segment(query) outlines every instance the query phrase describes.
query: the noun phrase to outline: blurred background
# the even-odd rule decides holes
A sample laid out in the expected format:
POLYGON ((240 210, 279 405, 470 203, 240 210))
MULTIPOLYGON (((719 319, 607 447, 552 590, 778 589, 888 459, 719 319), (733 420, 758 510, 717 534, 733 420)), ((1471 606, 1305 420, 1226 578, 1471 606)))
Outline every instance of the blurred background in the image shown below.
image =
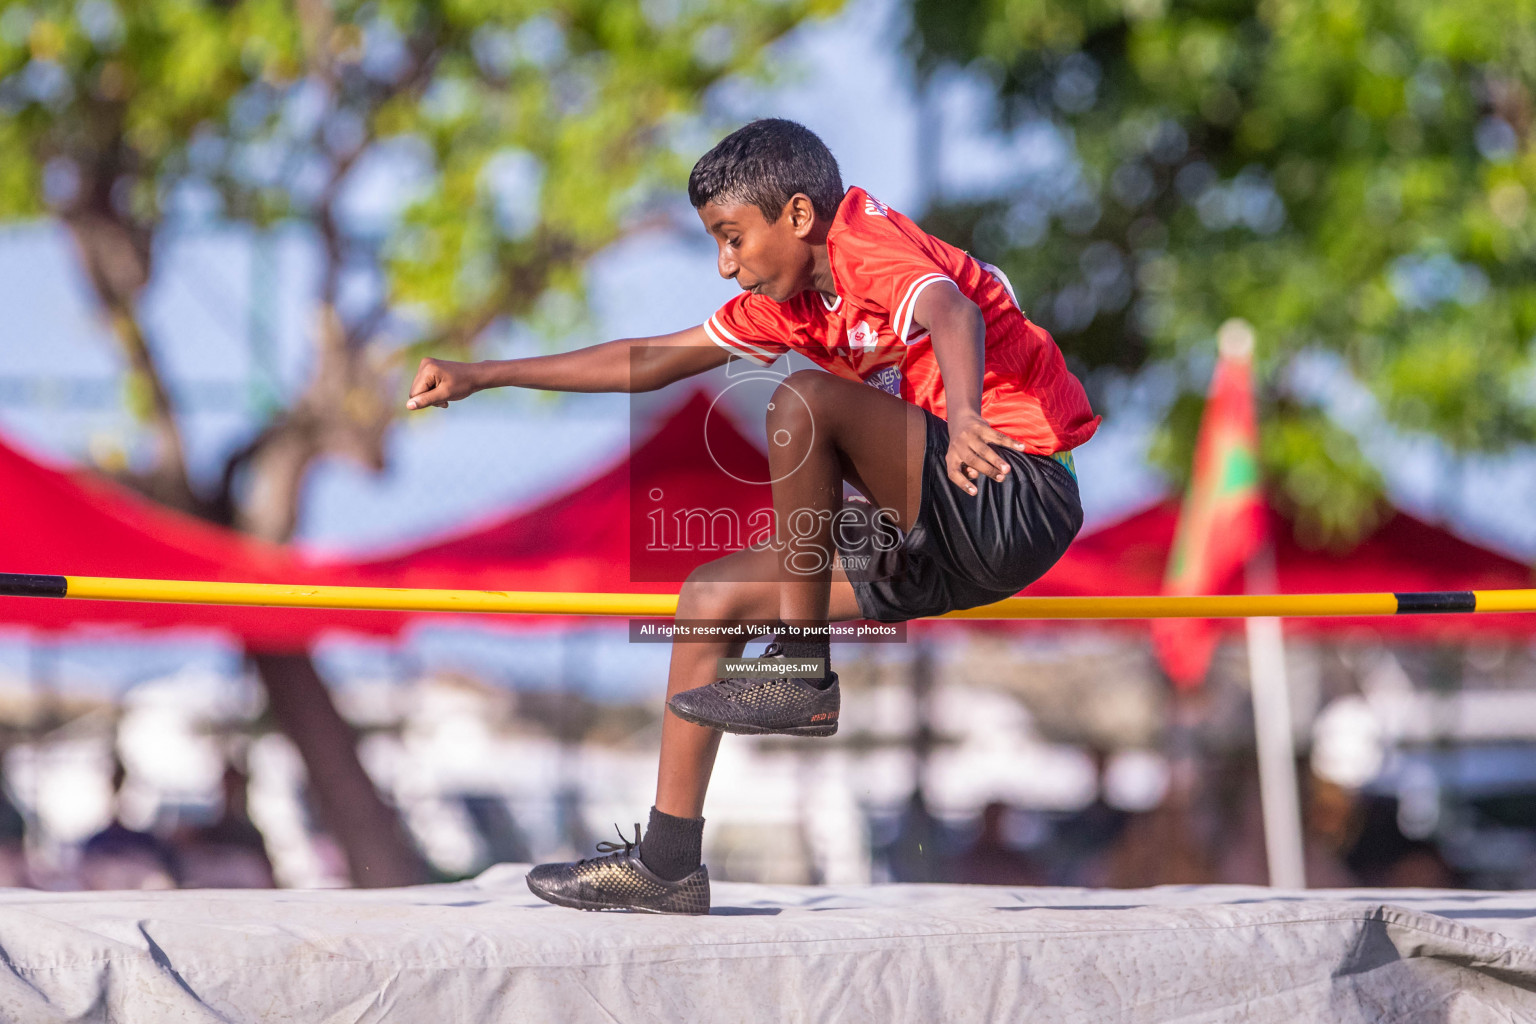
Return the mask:
MULTIPOLYGON (((285 581, 369 578, 509 588, 526 571, 552 589, 596 589, 568 539, 624 530, 595 496, 694 406, 683 384, 636 408, 626 396, 495 393, 405 418, 404 391, 420 355, 503 359, 690 327, 734 293, 683 194, 688 167, 721 135, 754 116, 789 116, 823 136, 854 183, 1009 274, 1030 317, 1054 334, 1106 424, 1076 455, 1088 524, 1072 555, 1030 593, 1436 590, 1531 586, 1536 417, 1535 23, 1525 5, 1404 0, 719 0, 404 3, 400 0, 0 0, 0 568, 14 572, 285 581), (1197 447, 1242 463, 1237 497, 1195 472, 1197 447)), ((1536 886, 1536 618, 1287 621, 1276 635, 1200 624, 1154 634, 1145 623, 914 625, 903 644, 841 645, 834 655, 849 707, 834 741, 726 740, 707 807, 706 857, 716 878, 784 882, 942 881, 1113 886, 1270 880, 1287 842, 1308 885, 1536 886), (1260 784, 1259 736, 1282 737, 1260 784)), ((389 885, 469 877, 492 863, 578 857, 650 806, 668 648, 630 642, 626 622, 280 615, 0 600, 0 884, 51 888, 389 885)), ((737 409, 746 442, 762 410, 737 409)))

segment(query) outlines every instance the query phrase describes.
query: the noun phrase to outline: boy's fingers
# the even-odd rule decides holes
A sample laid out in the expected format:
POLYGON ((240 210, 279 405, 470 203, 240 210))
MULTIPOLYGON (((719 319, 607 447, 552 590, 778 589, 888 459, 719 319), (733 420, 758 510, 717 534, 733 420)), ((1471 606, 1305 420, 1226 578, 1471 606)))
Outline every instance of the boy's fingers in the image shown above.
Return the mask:
POLYGON ((947 462, 947 474, 950 481, 967 493, 973 495, 977 494, 976 487, 966 478, 965 473, 970 468, 953 455, 945 461, 947 462))
POLYGON ((985 440, 989 443, 1017 450, 1023 450, 1025 446, 992 427, 987 426, 985 440))
POLYGON ((437 367, 427 364, 424 360, 422 365, 418 370, 413 379, 409 393, 413 395, 429 389, 440 382, 442 374, 437 367))
POLYGON ((447 408, 447 389, 443 385, 439 385, 424 392, 412 395, 406 403, 408 409, 421 409, 431 404, 443 408, 447 408))
POLYGON ((994 428, 989 424, 983 422, 976 425, 979 429, 979 440, 988 445, 993 445, 1018 451, 1025 451, 1025 445, 994 428))
POLYGON ((1009 471, 1007 465, 987 444, 973 444, 972 449, 972 454, 965 458, 966 462, 984 472, 995 479, 999 479, 1009 471))
POLYGON ((984 447, 985 453, 999 472, 1006 475, 1010 470, 1010 464, 993 450, 993 445, 1016 450, 1022 450, 1023 446, 995 429, 988 427, 985 433, 987 443, 984 447))

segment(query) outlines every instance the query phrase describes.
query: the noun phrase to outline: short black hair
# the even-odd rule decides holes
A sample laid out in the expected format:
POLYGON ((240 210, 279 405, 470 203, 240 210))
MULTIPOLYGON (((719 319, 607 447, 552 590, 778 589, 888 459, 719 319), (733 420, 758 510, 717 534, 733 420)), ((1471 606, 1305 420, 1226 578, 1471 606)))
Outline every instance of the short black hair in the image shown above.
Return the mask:
POLYGON ((808 195, 818 216, 832 219, 844 193, 837 161, 819 137, 801 124, 786 119, 770 118, 755 120, 728 135, 696 163, 689 178, 689 199, 696 210, 711 202, 728 201, 753 205, 760 209, 769 223, 776 223, 789 200, 797 193, 808 195))

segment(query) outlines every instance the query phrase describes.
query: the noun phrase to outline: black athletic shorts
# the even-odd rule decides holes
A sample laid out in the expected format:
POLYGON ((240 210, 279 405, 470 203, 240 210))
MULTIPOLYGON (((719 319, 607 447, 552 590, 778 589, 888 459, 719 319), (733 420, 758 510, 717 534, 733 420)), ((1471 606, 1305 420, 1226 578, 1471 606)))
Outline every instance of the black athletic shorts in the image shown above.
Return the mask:
POLYGON ((1082 512, 1075 473, 1058 459, 992 446, 1011 468, 1001 483, 984 475, 976 480, 977 496, 967 494, 949 480, 944 463, 950 441, 947 422, 924 410, 927 425, 920 509, 913 527, 904 534, 888 524, 881 530, 871 519, 869 503, 855 497, 844 507, 860 509, 835 536, 844 570, 852 584, 863 617, 872 621, 897 622, 988 604, 1010 597, 1043 575, 1061 557, 1082 526, 1082 512))

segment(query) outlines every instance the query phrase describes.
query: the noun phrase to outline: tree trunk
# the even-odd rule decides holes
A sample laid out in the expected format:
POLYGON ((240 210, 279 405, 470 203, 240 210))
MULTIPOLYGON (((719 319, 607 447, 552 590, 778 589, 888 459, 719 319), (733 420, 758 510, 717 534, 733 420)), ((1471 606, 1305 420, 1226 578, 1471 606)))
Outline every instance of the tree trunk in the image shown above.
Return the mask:
POLYGON ((80 209, 65 218, 87 274, 128 363, 130 402, 148 425, 155 439, 156 451, 152 469, 134 481, 146 495, 161 503, 197 514, 201 511, 186 474, 185 450, 173 404, 137 316, 136 300, 148 280, 150 268, 150 251, 147 237, 127 224, 88 209, 80 209))
MULTIPOLYGON (((185 448, 174 402, 139 318, 137 302, 151 276, 156 223, 138 223, 113 201, 112 190, 125 174, 136 172, 136 159, 124 140, 120 108, 101 108, 105 122, 94 126, 101 139, 101 151, 81 168, 85 173, 77 201, 61 215, 77 246, 81 263, 127 360, 135 411, 146 421, 157 443, 153 467, 128 481, 153 499, 187 513, 282 544, 291 539, 304 473, 317 454, 346 453, 377 469, 383 462, 382 440, 392 406, 382 401, 381 370, 350 350, 333 300, 342 254, 332 245, 327 291, 316 336, 320 357, 315 382, 294 409, 228 466, 222 493, 204 501, 193 490, 187 472, 185 448), (231 484, 239 462, 249 466, 254 497, 250 509, 237 509, 231 484)), ((368 887, 414 884, 427 880, 427 867, 414 848, 395 810, 381 798, 357 758, 355 735, 339 714, 307 652, 250 655, 264 684, 276 719, 301 753, 323 822, 345 851, 353 884, 368 887)), ((310 2, 304 7, 315 39, 325 39, 329 6, 310 2)))
POLYGON ((428 868, 407 835, 395 809, 384 801, 356 757, 356 735, 338 712, 308 653, 300 652, 250 652, 250 657, 264 684, 275 720, 297 747, 308 772, 310 788, 323 824, 344 850, 353 884, 362 887, 386 887, 419 884, 428 879, 428 868))

